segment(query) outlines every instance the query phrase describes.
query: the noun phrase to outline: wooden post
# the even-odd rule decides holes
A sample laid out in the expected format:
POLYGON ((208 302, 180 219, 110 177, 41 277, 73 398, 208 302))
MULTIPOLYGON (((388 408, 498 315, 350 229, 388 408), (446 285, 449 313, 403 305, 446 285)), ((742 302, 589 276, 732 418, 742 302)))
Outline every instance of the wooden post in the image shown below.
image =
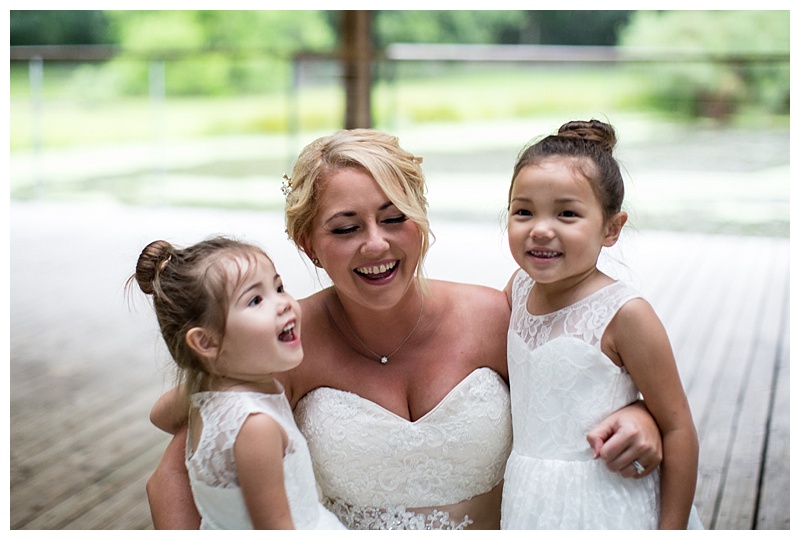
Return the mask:
POLYGON ((371 28, 371 12, 367 10, 344 10, 342 14, 342 57, 346 100, 345 129, 372 127, 371 100, 372 78, 372 60, 373 54, 371 28))

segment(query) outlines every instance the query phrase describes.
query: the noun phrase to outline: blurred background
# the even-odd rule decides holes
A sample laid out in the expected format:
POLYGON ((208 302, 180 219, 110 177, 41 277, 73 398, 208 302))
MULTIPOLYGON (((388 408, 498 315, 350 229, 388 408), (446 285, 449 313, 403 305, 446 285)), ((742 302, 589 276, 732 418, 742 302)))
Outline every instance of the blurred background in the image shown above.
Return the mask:
MULTIPOLYGON (((657 262, 667 248, 679 258, 681 247, 711 245, 715 238, 725 238, 721 253, 756 260, 764 245, 787 247, 790 227, 790 11, 517 11, 314 11, 230 11, 10 10, 9 128, 11 529, 151 528, 143 488, 168 439, 149 424, 147 414, 155 398, 171 383, 169 361, 144 298, 124 292, 141 247, 159 237, 185 246, 217 232, 260 243, 272 254, 290 292, 301 298, 325 284, 287 240, 283 230, 281 179, 301 149, 315 138, 345 127, 373 127, 399 136, 401 145, 424 159, 435 243, 426 266, 429 276, 502 288, 514 267, 504 239, 504 209, 513 163, 522 146, 571 120, 597 118, 614 124, 618 134, 617 155, 624 168, 629 229, 641 235, 623 259, 637 270, 637 257, 657 262)), ((717 521, 719 503, 701 508, 707 527, 732 525, 717 521)), ((762 520, 762 528, 785 528, 762 520)))
POLYGON ((373 127, 399 135, 404 146, 425 158, 434 212, 468 215, 487 200, 501 205, 515 155, 528 140, 552 132, 565 120, 597 117, 619 128, 619 155, 629 174, 629 204, 641 227, 788 235, 789 77, 789 11, 377 11, 365 12, 315 11, 10 11, 10 104, 11 196, 13 200, 86 201, 141 205, 207 206, 281 211, 279 180, 299 150, 316 136, 344 127, 373 127), (475 196, 441 202, 436 192, 450 192, 453 181, 475 196), (760 172, 758 183, 743 174, 760 172))

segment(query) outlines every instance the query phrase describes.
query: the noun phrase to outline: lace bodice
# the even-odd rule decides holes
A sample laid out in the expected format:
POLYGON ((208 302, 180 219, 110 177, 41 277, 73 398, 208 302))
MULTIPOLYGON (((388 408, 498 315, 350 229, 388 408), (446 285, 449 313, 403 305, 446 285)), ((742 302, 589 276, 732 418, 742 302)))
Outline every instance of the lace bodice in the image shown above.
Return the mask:
POLYGON ((190 435, 187 440, 186 464, 196 504, 202 519, 200 528, 247 529, 253 527, 240 490, 234 453, 234 442, 245 420, 252 414, 266 414, 275 419, 286 432, 288 443, 283 461, 284 483, 294 524, 297 529, 324 528, 343 528, 319 502, 308 448, 294 421, 290 405, 284 393, 270 394, 251 392, 203 392, 192 395, 192 405, 198 409, 202 420, 202 430, 196 450, 192 452, 188 445, 197 426, 190 425, 190 435))
MULTIPOLYGON (((363 522, 369 521, 371 527, 387 528, 377 521, 387 520, 387 508, 399 528, 409 528, 409 520, 420 518, 403 514, 410 508, 437 508, 458 503, 490 491, 501 482, 511 443, 511 429, 508 388, 499 375, 489 368, 481 368, 468 375, 433 409, 418 420, 411 422, 353 393, 325 387, 315 389, 300 400, 295 411, 297 423, 308 442, 319 484, 332 509, 346 525, 367 528, 363 522)), ((426 511, 419 528, 438 528, 438 524, 423 526, 434 512, 426 511)))
POLYGON ((591 453, 584 434, 614 411, 633 402, 637 397, 638 391, 626 370, 614 364, 600 349, 602 336, 618 310, 628 301, 640 295, 622 282, 616 282, 563 309, 541 316, 534 316, 527 311, 526 302, 534 281, 521 270, 515 277, 512 286, 512 312, 508 337, 509 373, 511 388, 514 435, 514 449, 527 455, 565 459, 591 459, 591 453))

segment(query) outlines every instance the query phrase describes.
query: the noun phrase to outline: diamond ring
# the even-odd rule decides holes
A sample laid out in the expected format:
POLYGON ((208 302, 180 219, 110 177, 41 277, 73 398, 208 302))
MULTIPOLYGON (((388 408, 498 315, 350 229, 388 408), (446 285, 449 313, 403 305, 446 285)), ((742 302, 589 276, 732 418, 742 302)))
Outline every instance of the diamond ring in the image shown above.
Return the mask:
POLYGON ((642 464, 637 461, 639 460, 634 460, 632 463, 638 474, 642 474, 645 472, 645 468, 642 464))

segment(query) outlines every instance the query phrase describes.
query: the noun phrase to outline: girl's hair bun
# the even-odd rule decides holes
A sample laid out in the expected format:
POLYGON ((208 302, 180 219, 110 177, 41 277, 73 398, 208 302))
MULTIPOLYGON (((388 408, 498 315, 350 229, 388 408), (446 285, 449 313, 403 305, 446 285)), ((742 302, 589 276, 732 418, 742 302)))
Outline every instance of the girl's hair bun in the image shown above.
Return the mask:
POLYGON ((169 242, 162 240, 156 240, 145 247, 141 253, 136 264, 135 279, 141 290, 146 294, 153 294, 156 289, 156 282, 159 274, 167 264, 175 251, 175 249, 169 242))
POLYGON ((561 137, 565 137, 578 138, 593 141, 599 144, 602 149, 608 153, 612 153, 616 145, 617 140, 614 128, 610 125, 594 119, 587 121, 571 121, 564 124, 559 128, 557 135, 561 137))

